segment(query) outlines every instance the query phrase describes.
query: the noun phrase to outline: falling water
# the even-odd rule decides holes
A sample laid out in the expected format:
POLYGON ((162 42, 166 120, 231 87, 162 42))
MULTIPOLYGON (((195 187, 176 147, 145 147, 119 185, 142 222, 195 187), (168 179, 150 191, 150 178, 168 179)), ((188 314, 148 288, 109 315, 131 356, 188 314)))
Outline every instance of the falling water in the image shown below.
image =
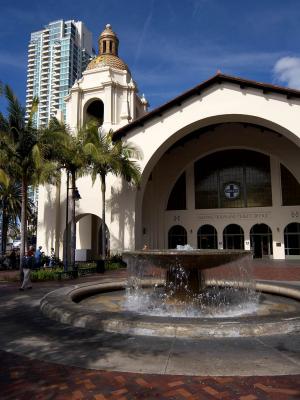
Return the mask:
POLYGON ((156 316, 181 317, 197 318, 230 317, 252 314, 256 311, 259 297, 255 290, 255 283, 249 254, 241 253, 240 258, 228 262, 224 259, 231 251, 193 251, 187 252, 187 260, 190 254, 195 267, 185 267, 185 257, 180 257, 183 251, 154 251, 145 253, 134 252, 126 254, 128 273, 128 279, 124 307, 127 310, 141 314, 156 316), (220 259, 215 267, 204 268, 206 266, 197 267, 197 261, 200 265, 203 257, 217 255, 220 259), (190 286, 193 278, 190 274, 194 274, 196 269, 201 275, 202 289, 196 291, 190 286), (167 278, 172 274, 172 280, 167 278))

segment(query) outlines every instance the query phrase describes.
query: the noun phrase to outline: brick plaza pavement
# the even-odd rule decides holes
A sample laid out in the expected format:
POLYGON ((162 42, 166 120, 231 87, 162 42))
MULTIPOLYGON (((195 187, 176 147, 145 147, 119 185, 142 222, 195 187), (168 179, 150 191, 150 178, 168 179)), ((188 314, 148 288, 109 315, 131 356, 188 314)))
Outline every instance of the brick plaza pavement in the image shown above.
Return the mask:
MULTIPOLYGON (((0 350, 0 399, 7 400, 46 400, 51 399, 64 400, 68 399, 75 400, 91 399, 96 400, 126 400, 145 399, 194 400, 198 399, 263 400, 271 399, 277 400, 300 399, 300 366, 298 375, 268 376, 255 376, 247 377, 235 376, 217 377, 140 374, 123 372, 90 370, 71 366, 42 361, 0 350)), ((300 281, 300 264, 296 262, 283 262, 255 261, 254 266, 255 278, 260 279, 290 281, 300 281)), ((1 297, 8 293, 13 293, 17 288, 17 283, 0 283, 0 291, 1 297)), ((126 270, 112 273, 106 273, 102 276, 106 278, 122 277, 126 276, 126 270)), ((76 283, 84 282, 96 279, 92 277, 79 278, 76 283)), ((71 283, 69 282, 51 283, 52 287, 71 283)), ((33 287, 47 285, 47 283, 35 283, 33 287)), ((97 280, 102 277, 98 275, 97 280)))
POLYGON ((90 370, 32 360, 27 358, 0 351, 1 364, 0 369, 0 398, 4 400, 48 400, 52 399, 61 400, 133 400, 141 399, 148 400, 164 399, 169 400, 199 400, 203 399, 212 400, 216 399, 233 400, 264 400, 271 399, 277 400, 300 399, 300 375, 286 376, 240 377, 209 377, 158 375, 90 370))

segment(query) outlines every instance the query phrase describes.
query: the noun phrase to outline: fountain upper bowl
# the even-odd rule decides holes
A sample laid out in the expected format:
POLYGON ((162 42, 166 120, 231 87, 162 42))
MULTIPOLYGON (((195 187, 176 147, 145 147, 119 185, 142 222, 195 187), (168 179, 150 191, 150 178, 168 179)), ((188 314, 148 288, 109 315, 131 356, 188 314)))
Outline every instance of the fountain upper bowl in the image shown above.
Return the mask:
POLYGON ((132 259, 145 260, 164 268, 168 268, 175 264, 179 264, 185 268, 191 268, 204 269, 216 267, 225 264, 236 261, 244 257, 251 257, 252 255, 251 251, 243 250, 218 250, 214 249, 200 250, 178 250, 174 249, 170 250, 160 250, 153 250, 129 251, 123 252, 123 259, 127 262, 132 259))

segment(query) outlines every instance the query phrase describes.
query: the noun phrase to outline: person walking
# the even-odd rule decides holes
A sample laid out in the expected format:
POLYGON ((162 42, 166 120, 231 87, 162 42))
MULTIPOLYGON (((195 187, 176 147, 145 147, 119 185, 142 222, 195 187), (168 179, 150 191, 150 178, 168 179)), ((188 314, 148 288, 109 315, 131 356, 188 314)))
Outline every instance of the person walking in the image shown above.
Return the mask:
POLYGON ((31 272, 32 267, 33 269, 34 263, 34 252, 32 247, 30 247, 28 251, 26 256, 23 259, 23 281, 22 285, 19 289, 19 290, 32 289, 30 276, 31 272))

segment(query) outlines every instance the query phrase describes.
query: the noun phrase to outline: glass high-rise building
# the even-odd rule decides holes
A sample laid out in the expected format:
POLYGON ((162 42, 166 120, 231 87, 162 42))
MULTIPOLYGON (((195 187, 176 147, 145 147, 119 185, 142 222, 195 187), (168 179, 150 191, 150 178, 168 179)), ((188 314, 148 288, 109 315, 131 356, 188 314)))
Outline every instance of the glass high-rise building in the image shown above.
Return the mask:
POLYGON ((47 124, 51 116, 55 116, 60 110, 65 117, 65 109, 64 98, 68 93, 70 87, 74 84, 75 80, 80 78, 90 59, 93 54, 92 43, 92 34, 81 21, 68 21, 60 20, 49 23, 43 30, 32 33, 29 45, 28 52, 27 86, 26 97, 26 111, 28 116, 33 100, 36 95, 39 99, 38 112, 34 116, 34 122, 37 127, 47 124))

